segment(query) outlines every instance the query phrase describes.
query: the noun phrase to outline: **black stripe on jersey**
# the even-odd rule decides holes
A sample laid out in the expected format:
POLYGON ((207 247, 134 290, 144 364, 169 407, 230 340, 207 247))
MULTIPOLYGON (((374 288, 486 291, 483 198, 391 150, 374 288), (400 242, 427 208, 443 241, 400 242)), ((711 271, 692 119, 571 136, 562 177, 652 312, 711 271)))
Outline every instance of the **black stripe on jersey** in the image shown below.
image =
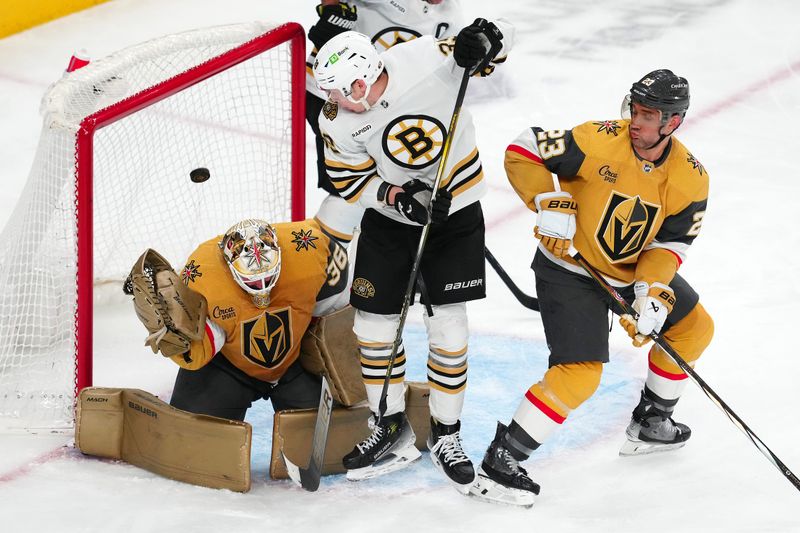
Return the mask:
POLYGON ((451 185, 455 182, 458 175, 464 172, 476 162, 480 156, 477 150, 475 150, 475 155, 468 160, 470 161, 465 161, 464 164, 459 165, 453 169, 446 181, 444 188, 449 190, 450 185, 451 185))
POLYGON ((431 367, 431 365, 426 365, 429 372, 437 374, 444 377, 451 378, 458 378, 466 375, 467 371, 466 364, 462 371, 452 374, 441 371, 431 367))
POLYGON ((658 241, 663 243, 670 242, 676 242, 690 245, 693 241, 699 232, 701 221, 707 206, 707 199, 701 201, 690 203, 685 209, 674 215, 667 216, 658 231, 655 238, 658 241))
POLYGON ((455 191, 473 181, 476 177, 480 175, 482 171, 482 164, 471 174, 468 177, 454 185, 451 183, 447 188, 451 193, 455 193, 455 191))
POLYGON ((376 163, 373 161, 371 164, 362 168, 358 168, 343 166, 333 166, 326 163, 325 167, 328 172, 351 172, 361 174, 365 174, 372 170, 376 168, 376 163))
POLYGON ((433 380, 429 374, 428 381, 437 385, 442 388, 452 390, 456 390, 461 388, 465 386, 466 380, 463 381, 455 385, 446 384, 434 379, 433 380))
MULTIPOLYGON (((362 379, 367 380, 382 380, 386 378, 383 376, 374 376, 366 375, 362 373, 362 379)), ((405 374, 405 371, 401 372, 402 373, 397 374, 393 371, 389 379, 395 379, 404 378, 405 374)), ((441 386, 446 387, 445 384, 441 386)))
POLYGON ((576 176, 585 159, 585 154, 580 148, 575 141, 571 130, 566 130, 563 136, 554 139, 541 135, 546 138, 543 142, 539 140, 540 134, 546 131, 539 127, 533 127, 532 130, 537 141, 539 154, 542 159, 544 166, 551 172, 559 176, 566 177, 576 176), (548 156, 548 151, 554 151, 555 155, 548 156))
POLYGON ((356 186, 351 190, 351 192, 342 196, 345 200, 350 201, 351 198, 356 198, 370 181, 373 177, 377 176, 377 173, 374 173, 368 176, 367 176, 356 186))

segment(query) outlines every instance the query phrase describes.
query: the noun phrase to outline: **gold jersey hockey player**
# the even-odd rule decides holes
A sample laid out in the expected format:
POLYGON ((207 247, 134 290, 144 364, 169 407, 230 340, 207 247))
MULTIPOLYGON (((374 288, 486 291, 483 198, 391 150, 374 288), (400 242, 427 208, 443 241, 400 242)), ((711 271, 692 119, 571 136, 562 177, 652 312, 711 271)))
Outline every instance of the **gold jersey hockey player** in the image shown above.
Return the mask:
MULTIPOLYGON (((498 424, 497 433, 486 454, 472 493, 486 499, 530 506, 539 489, 519 464, 538 448, 599 385, 603 364, 609 361, 607 312, 615 305, 568 253, 571 245, 632 304, 639 317, 624 315, 619 320, 637 347, 647 343, 649 333, 656 331, 690 364, 694 364, 711 341, 714 325, 691 286, 676 272, 701 228, 706 209, 709 181, 707 171, 693 154, 672 135, 682 122, 689 104, 689 82, 668 70, 656 70, 634 83, 623 105, 623 120, 589 121, 569 130, 526 129, 506 148, 505 166, 511 185, 528 207, 537 213, 535 234, 540 240, 533 264, 542 320, 550 353, 549 368, 541 380, 527 390, 509 426, 498 424)), ((634 410, 620 454, 633 455, 682 447, 691 435, 689 427, 670 418, 688 377, 657 345, 649 351, 649 370, 638 406, 634 410)))

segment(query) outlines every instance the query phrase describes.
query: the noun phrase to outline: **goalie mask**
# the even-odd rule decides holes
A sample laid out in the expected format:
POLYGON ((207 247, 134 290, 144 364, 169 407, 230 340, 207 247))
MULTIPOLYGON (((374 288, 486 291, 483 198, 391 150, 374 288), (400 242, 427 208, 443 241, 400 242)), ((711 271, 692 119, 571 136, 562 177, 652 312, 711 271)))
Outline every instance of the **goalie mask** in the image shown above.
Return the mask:
POLYGON ((319 87, 326 91, 339 90, 350 102, 364 105, 368 109, 366 102, 371 86, 377 79, 384 69, 384 64, 373 44, 366 35, 353 31, 345 31, 329 40, 318 52, 313 67, 313 73, 319 87), (366 93, 358 102, 352 98, 352 84, 357 80, 363 80, 366 84, 366 93))
POLYGON ((266 295, 278 281, 281 263, 281 255, 277 240, 277 235, 273 227, 265 221, 256 219, 246 219, 236 224, 227 230, 219 244, 220 248, 236 282, 244 290, 250 294, 257 295, 266 295))

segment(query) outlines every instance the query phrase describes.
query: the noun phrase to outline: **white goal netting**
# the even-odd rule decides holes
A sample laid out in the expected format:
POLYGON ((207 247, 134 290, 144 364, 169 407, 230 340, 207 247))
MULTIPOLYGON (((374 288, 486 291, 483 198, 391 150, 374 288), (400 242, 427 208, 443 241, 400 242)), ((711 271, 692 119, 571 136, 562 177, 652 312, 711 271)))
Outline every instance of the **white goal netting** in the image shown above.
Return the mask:
POLYGON ((80 337, 91 323, 91 309, 84 305, 93 288, 77 281, 92 271, 94 283, 122 282, 138 256, 149 246, 159 251, 178 269, 197 244, 221 233, 236 221, 249 216, 280 221, 298 217, 292 210, 293 175, 297 180, 297 138, 303 118, 296 117, 304 58, 297 59, 297 35, 287 37, 286 26, 305 40, 299 26, 252 23, 191 31, 154 40, 120 51, 69 74, 50 87, 42 100, 43 125, 37 153, 21 199, 0 236, 0 402, 0 428, 70 427, 73 417, 73 401, 77 384, 91 374, 91 340, 80 337), (189 180, 189 172, 198 167, 208 168, 212 177, 201 184, 189 180))

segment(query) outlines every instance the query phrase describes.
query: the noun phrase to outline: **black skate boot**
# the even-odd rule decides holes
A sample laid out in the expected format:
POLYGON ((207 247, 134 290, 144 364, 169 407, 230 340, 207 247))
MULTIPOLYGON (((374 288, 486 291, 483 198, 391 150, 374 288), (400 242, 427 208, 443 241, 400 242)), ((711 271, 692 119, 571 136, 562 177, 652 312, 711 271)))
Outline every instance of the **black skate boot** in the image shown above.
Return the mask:
POLYGON ((466 495, 469 491, 469 487, 475 479, 475 473, 473 465, 463 450, 460 432, 460 420, 451 425, 440 424, 431 417, 431 430, 427 440, 427 445, 430 451, 430 456, 437 469, 444 473, 460 492, 466 495))
POLYGON ((369 426, 372 430, 372 434, 359 444, 343 458, 343 465, 348 470, 346 476, 348 480, 357 481, 382 475, 405 467, 422 455, 415 446, 415 435, 404 413, 400 412, 392 415, 385 415, 378 424, 374 414, 369 421, 369 426))
POLYGON ((470 488, 470 494, 479 498, 489 501, 529 507, 533 505, 535 498, 540 492, 540 486, 531 480, 525 469, 519 466, 519 462, 503 444, 503 438, 507 431, 507 427, 499 421, 494 439, 488 448, 473 485, 470 488))
POLYGON ((671 417, 675 404, 667 405, 647 389, 641 392, 641 400, 633 412, 631 421, 626 431, 627 440, 623 445, 619 454, 624 456, 639 455, 671 450, 683 447, 692 434, 690 428, 684 424, 675 422, 671 417))

